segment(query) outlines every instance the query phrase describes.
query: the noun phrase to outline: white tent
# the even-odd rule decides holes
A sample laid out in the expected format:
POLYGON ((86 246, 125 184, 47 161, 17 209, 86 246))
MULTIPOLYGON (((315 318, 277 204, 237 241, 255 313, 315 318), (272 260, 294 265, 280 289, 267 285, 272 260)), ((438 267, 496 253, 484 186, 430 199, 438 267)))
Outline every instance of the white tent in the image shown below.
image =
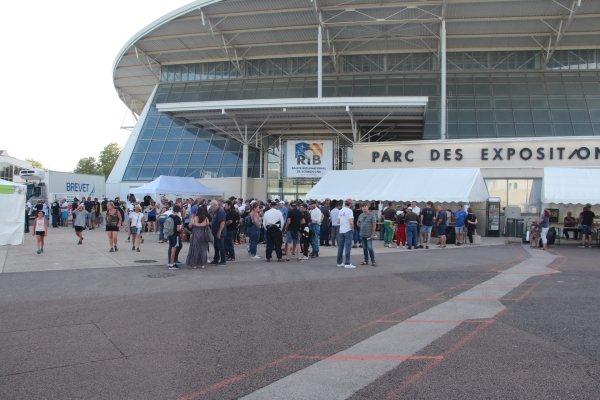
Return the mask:
POLYGON ((558 204, 600 204, 600 168, 596 169, 576 168, 544 168, 544 174, 542 184, 542 193, 541 197, 542 203, 547 204, 551 203, 558 204))
POLYGON ((223 195, 222 191, 211 189, 202 184, 192 177, 185 177, 167 176, 161 175, 153 181, 141 187, 130 189, 130 193, 143 195, 146 194, 157 194, 161 195, 165 194, 210 197, 219 197, 223 195))
POLYGON ((423 202, 427 201, 462 202, 470 203, 486 201, 489 196, 487 188, 479 169, 401 168, 397 169, 361 170, 342 170, 330 171, 307 193, 307 198, 312 199, 349 199, 365 201, 373 200, 380 201, 412 201, 423 202))
POLYGON ((0 179, 0 203, 3 207, 0 207, 0 245, 19 245, 23 244, 24 238, 25 209, 26 197, 26 186, 7 181, 0 179))

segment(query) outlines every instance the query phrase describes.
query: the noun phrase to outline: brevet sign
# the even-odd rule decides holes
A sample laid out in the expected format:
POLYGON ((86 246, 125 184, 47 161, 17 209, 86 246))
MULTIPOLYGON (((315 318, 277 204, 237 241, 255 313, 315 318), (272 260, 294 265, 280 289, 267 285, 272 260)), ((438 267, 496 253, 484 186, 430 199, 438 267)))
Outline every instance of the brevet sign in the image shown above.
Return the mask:
POLYGON ((513 141, 502 140, 452 141, 397 142, 381 144, 367 143, 354 145, 354 169, 367 169, 403 167, 455 168, 466 167, 492 168, 503 167, 519 168, 524 167, 600 167, 600 138, 572 138, 574 139, 549 140, 513 141))

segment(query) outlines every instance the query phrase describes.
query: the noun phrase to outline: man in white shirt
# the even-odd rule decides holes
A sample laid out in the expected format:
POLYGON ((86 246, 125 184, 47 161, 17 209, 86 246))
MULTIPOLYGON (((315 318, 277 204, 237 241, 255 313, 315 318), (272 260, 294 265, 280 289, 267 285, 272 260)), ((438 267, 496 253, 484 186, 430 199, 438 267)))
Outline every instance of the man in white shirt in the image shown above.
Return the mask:
POLYGON ((270 202, 270 209, 264 213, 263 219, 263 223, 266 230, 267 245, 266 250, 266 261, 269 262, 271 258, 273 249, 274 248, 279 262, 283 262, 282 253, 282 231, 285 225, 283 216, 280 210, 277 209, 277 202, 270 202))
POLYGON ((332 247, 336 247, 336 242, 338 239, 338 237, 340 229, 340 225, 338 219, 341 208, 342 203, 341 201, 337 201, 335 207, 331 212, 330 216, 332 225, 332 247))
POLYGON ((339 212, 337 222, 339 225, 339 237, 337 261, 337 266, 347 268, 357 268, 350 263, 350 258, 354 228, 354 221, 353 212, 351 208, 353 203, 351 199, 346 199, 343 207, 339 212), (344 265, 342 258, 344 249, 346 250, 345 263, 344 265))
POLYGON ((314 258, 319 256, 319 237, 320 233, 321 223, 323 219, 323 215, 317 204, 314 200, 309 203, 310 210, 309 212, 311 216, 311 223, 309 228, 312 233, 312 244, 313 252, 309 255, 314 258))

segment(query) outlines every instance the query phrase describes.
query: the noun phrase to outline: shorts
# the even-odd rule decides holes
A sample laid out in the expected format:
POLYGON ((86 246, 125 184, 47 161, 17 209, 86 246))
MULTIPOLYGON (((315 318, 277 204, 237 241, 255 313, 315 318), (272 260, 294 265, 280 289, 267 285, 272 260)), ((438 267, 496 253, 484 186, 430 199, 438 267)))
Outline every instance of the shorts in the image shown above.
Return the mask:
POLYGON ((181 243, 180 236, 176 234, 177 235, 169 236, 168 238, 170 247, 182 247, 181 243))
POLYGON ((446 236, 446 225, 440 225, 438 226, 437 227, 438 237, 446 236))
POLYGON ((592 233, 592 227, 587 225, 580 225, 581 229, 581 234, 584 235, 591 235, 592 233))
POLYGON ((117 226, 106 226, 106 231, 109 232, 117 232, 119 231, 119 227, 117 226))
POLYGON ((90 212, 89 211, 87 215, 86 213, 86 220, 92 220, 92 219, 94 215, 94 213, 90 212))
POLYGON ((39 236, 44 237, 45 235, 45 231, 37 231, 35 232, 36 236, 39 236))
POLYGON ((67 219, 69 215, 68 211, 63 211, 61 214, 61 218, 63 219, 67 219))
POLYGON ((84 229, 84 227, 80 226, 75 226, 74 228, 76 232, 82 232, 84 229))
POLYGON ((461 234, 466 233, 463 230, 464 226, 456 227, 455 225, 455 233, 457 234, 461 234))
POLYGON ((153 216, 148 215, 148 217, 147 221, 150 222, 156 222, 156 217, 155 215, 153 216))
POLYGON ((292 240, 296 240, 296 243, 299 243, 299 239, 300 233, 299 231, 288 231, 287 234, 287 243, 291 244, 294 241, 292 240))
POLYGON ((420 228, 420 233, 423 234, 431 234, 432 230, 432 226, 430 226, 422 225, 420 228))

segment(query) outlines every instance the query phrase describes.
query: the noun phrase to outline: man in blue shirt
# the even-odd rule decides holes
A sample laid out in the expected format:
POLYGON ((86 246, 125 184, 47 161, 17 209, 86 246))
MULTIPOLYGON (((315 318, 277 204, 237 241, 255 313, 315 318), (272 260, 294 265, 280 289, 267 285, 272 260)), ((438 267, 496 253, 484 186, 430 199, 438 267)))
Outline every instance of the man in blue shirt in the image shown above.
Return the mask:
POLYGON ((219 206, 219 204, 215 199, 210 202, 211 211, 213 211, 213 217, 211 225, 211 229, 214 236, 214 247, 215 255, 213 260, 210 264, 222 266, 226 266, 225 241, 225 236, 227 231, 225 230, 226 214, 223 208, 219 206))
POLYGON ((457 209, 454 213, 454 217, 456 218, 455 225, 456 243, 457 247, 461 245, 464 238, 464 234, 463 229, 465 225, 465 220, 467 216, 467 212, 463 208, 463 204, 458 204, 457 209))

